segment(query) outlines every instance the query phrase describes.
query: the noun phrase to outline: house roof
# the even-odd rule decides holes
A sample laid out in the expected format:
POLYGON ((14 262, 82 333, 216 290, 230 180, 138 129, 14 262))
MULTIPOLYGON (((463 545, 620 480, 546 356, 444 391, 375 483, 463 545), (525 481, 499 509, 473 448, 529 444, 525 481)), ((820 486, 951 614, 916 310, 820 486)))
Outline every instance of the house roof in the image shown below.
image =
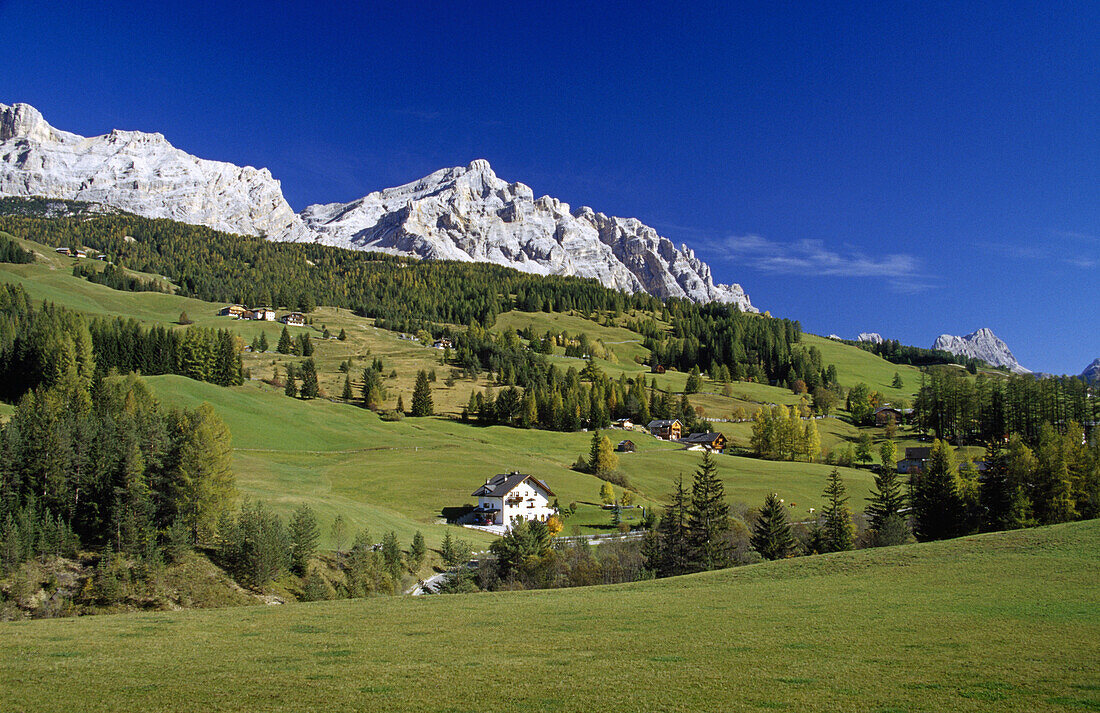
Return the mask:
POLYGON ((720 437, 725 438, 720 432, 706 432, 704 433, 692 433, 681 439, 681 441, 691 443, 699 443, 703 444, 712 443, 720 437))
POLYGON ((481 486, 470 495, 475 496, 503 497, 527 480, 531 480, 538 487, 551 496, 555 495, 543 482, 532 476, 516 472, 504 474, 498 474, 487 480, 485 484, 481 486))
POLYGON ((678 419, 674 419, 670 420, 653 420, 648 424, 647 428, 651 429, 656 428, 669 427, 675 423, 679 423, 678 419))
POLYGON ((891 406, 880 407, 875 409, 874 413, 877 414, 881 412, 890 411, 900 413, 902 412, 902 410, 891 406))

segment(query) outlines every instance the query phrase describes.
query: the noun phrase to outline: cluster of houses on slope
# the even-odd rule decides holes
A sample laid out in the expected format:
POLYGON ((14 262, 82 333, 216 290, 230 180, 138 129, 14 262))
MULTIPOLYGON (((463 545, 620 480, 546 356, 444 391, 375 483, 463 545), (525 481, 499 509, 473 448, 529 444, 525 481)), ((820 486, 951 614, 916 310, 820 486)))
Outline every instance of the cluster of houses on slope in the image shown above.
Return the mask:
MULTIPOLYGON (((905 451, 905 457, 897 462, 897 473, 902 474, 920 474, 924 472, 931 457, 932 448, 927 446, 920 447, 907 447, 905 451)), ((989 464, 984 460, 974 460, 973 464, 978 472, 983 472, 987 470, 989 464)), ((960 471, 967 466, 965 462, 958 465, 960 471)))
POLYGON ((543 482, 532 476, 514 471, 492 477, 470 495, 478 498, 478 505, 466 517, 467 524, 483 526, 498 526, 507 527, 519 520, 535 520, 544 522, 557 512, 549 499, 555 495, 543 482))
MULTIPOLYGON (((80 259, 88 257, 88 253, 84 250, 80 249, 73 250, 68 247, 58 247, 54 251, 59 254, 80 259)), ((92 258, 101 261, 106 261, 108 258, 106 254, 100 253, 92 258)))
POLYGON ((308 321, 304 314, 297 312, 292 312, 276 318, 276 310, 266 307, 247 308, 237 303, 223 308, 218 312, 218 316, 227 316, 237 319, 264 321, 277 321, 290 326, 306 326, 308 321))
MULTIPOLYGON (((723 453, 726 445, 726 439, 723 433, 717 432, 695 432, 683 435, 683 424, 677 419, 657 419, 649 422, 645 429, 657 439, 681 443, 685 445, 686 450, 707 451, 723 453)), ((635 444, 629 440, 624 440, 617 445, 616 450, 620 452, 635 452, 635 444)), ((635 430, 635 424, 628 419, 621 419, 615 422, 616 426, 625 430, 635 430)))

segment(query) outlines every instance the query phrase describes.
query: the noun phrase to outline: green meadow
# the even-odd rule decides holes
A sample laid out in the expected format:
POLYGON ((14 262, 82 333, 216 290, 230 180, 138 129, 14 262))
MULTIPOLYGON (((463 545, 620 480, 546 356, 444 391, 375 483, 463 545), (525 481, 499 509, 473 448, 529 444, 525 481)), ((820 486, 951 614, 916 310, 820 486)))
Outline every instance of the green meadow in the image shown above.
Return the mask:
POLYGON ((322 709, 360 711, 756 711, 1089 711, 1100 706, 1100 524, 1093 521, 949 541, 809 557, 657 581, 578 589, 330 602, 0 623, 0 701, 10 711, 293 711, 322 709))

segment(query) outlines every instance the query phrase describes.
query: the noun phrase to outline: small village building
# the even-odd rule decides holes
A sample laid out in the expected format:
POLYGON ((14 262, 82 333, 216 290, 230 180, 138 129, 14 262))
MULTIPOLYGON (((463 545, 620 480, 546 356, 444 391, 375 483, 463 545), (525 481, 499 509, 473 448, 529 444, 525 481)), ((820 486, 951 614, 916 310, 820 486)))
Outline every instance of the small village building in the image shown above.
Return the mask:
POLYGON ((232 305, 229 305, 219 310, 218 315, 221 316, 230 316, 238 319, 249 318, 245 316, 251 313, 244 306, 237 304, 232 305))
POLYGON ((875 409, 874 414, 876 426, 881 427, 885 427, 889 422, 892 416, 895 424, 902 424, 903 415, 902 410, 886 406, 875 409))
POLYGON ((72 251, 67 247, 60 247, 55 249, 55 252, 66 256, 70 256, 72 251))
POLYGON ((78 258, 86 258, 87 256, 87 252, 83 250, 78 249, 75 253, 75 257, 78 258))
POLYGON ((631 453, 635 452, 636 448, 634 443, 630 440, 623 440, 617 444, 616 451, 626 453, 631 453))
POLYGON ((273 309, 265 307, 260 307, 251 309, 251 319, 261 321, 274 321, 276 317, 276 313, 273 309))
POLYGON ((652 367, 652 373, 659 374, 665 374, 666 369, 663 365, 657 364, 652 367))
POLYGON ((724 434, 717 432, 705 432, 701 433, 692 433, 680 440, 690 448, 697 446, 704 450, 719 453, 724 452, 726 441, 724 434))
POLYGON ((897 462, 897 472, 904 474, 918 474, 923 472, 926 464, 930 457, 931 447, 906 447, 905 458, 897 462))
POLYGON ((446 338, 441 339, 437 340, 432 344, 433 348, 442 350, 445 349, 452 349, 452 344, 451 340, 446 338))
POLYGON ((556 512, 549 499, 555 495, 543 482, 529 475, 515 472, 499 474, 490 478, 471 495, 478 498, 478 503, 472 514, 473 525, 495 525, 507 527, 520 520, 532 520, 545 521, 556 512))
POLYGON ((648 424, 647 429, 655 437, 665 440, 679 440, 682 434, 682 424, 677 418, 670 420, 653 420, 648 424))
POLYGON ((293 312, 282 316, 277 320, 284 324, 292 326, 305 326, 307 323, 307 318, 303 313, 293 312))
POLYGON ((630 418, 624 418, 622 419, 618 419, 613 423, 619 428, 626 430, 633 430, 635 425, 630 418))

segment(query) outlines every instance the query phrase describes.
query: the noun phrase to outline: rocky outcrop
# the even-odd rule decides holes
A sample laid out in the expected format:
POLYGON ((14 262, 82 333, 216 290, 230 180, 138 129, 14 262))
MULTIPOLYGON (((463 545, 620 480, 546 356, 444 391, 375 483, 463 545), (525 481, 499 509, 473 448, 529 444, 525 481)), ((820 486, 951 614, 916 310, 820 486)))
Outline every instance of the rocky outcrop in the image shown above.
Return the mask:
POLYGON ((878 333, 860 333, 857 338, 857 342, 867 342, 875 344, 881 344, 884 340, 882 336, 878 333))
POLYGON ((986 327, 962 337, 945 334, 939 336, 932 345, 932 349, 944 350, 956 355, 960 355, 981 360, 991 365, 1004 367, 1015 373, 1022 374, 1030 374, 1029 370, 1020 365, 1005 343, 986 327))
POLYGON ((202 225, 226 232, 283 239, 305 239, 309 234, 282 195, 280 183, 267 170, 196 158, 172 146, 161 134, 116 130, 106 135, 88 138, 52 128, 36 109, 26 104, 0 105, 0 195, 49 197, 97 203, 145 216, 202 225))
POLYGON ((1100 382, 1100 358, 1096 358, 1082 373, 1081 376, 1084 380, 1091 382, 1100 382))
POLYGON ((741 286, 714 284, 709 266, 684 245, 677 246, 637 219, 612 217, 585 207, 571 209, 569 205, 546 195, 535 199, 531 188, 521 183, 510 183, 498 178, 486 160, 476 160, 467 166, 443 169, 406 185, 374 192, 354 202, 309 206, 301 215, 307 227, 319 236, 318 242, 345 248, 417 255, 423 258, 487 262, 513 267, 526 272, 596 278, 607 286, 631 292, 644 291, 662 297, 683 297, 700 302, 716 301, 737 304, 742 310, 755 311, 741 286))

